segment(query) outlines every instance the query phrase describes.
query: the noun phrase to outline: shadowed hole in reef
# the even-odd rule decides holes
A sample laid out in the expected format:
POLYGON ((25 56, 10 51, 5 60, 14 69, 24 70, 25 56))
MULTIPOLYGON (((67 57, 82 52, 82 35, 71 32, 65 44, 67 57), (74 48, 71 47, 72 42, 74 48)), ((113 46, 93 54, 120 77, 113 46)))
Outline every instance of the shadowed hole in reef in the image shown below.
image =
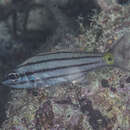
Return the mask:
POLYGON ((89 25, 91 21, 90 19, 95 12, 94 13, 95 8, 97 12, 101 11, 101 10, 96 1, 94 0, 70 0, 64 5, 58 7, 68 16, 76 19, 77 19, 78 15, 79 16, 83 17, 84 21, 83 19, 83 23, 86 27, 87 26, 89 25))
POLYGON ((5 114, 6 106, 6 102, 7 102, 9 97, 9 93, 10 89, 6 87, 1 87, 0 85, 0 128, 3 122, 6 118, 6 112, 5 114))

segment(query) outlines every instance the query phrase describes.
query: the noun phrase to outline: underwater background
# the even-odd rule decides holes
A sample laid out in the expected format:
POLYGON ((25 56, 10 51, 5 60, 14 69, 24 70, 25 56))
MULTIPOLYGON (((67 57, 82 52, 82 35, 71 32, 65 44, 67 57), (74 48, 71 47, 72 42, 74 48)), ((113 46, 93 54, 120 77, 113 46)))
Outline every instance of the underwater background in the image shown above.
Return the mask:
MULTIPOLYGON (((34 56, 40 52, 44 52, 62 50, 77 50, 89 52, 99 52, 104 53, 111 49, 115 44, 121 40, 130 46, 130 40, 128 41, 130 34, 130 0, 29 0, 23 0, 19 1, 15 0, 0 0, 0 82, 3 81, 7 74, 9 73, 28 58, 34 56), (127 33, 127 38, 122 40, 121 38, 127 33)), ((20 89, 14 89, 0 84, 0 129, 3 130, 130 130, 130 72, 117 68, 109 67, 111 68, 104 68, 89 72, 86 77, 87 83, 71 84, 63 84, 65 85, 46 88, 20 89)), ((119 50, 123 45, 118 46, 119 50)), ((126 49, 130 53, 130 48, 126 49)), ((126 59, 130 60, 130 56, 126 59)), ((118 55, 120 60, 121 55, 118 55)), ((121 65, 124 67, 125 63, 121 65)))

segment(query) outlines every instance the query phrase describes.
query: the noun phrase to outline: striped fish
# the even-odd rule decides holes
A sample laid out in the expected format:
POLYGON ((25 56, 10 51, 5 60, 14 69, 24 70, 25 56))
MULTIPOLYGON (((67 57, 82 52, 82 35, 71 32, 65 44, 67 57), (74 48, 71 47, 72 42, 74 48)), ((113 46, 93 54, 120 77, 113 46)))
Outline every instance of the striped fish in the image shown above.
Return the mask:
POLYGON ((75 83, 81 81, 88 72, 101 67, 112 65, 115 62, 111 53, 104 53, 106 54, 98 53, 76 52, 57 51, 59 52, 45 53, 41 53, 31 58, 30 58, 18 66, 14 71, 14 72, 9 74, 7 80, 3 81, 2 83, 7 86, 9 86, 15 88, 29 88, 44 87, 48 87, 64 83, 75 83))
POLYGON ((47 53, 41 53, 33 57, 28 59, 16 68, 13 73, 10 73, 5 81, 2 82, 3 85, 9 86, 15 88, 27 88, 48 87, 64 83, 75 83, 83 80, 85 75, 90 71, 94 70, 101 67, 110 66, 115 66, 125 70, 130 73, 130 33, 126 33, 121 37, 109 52, 103 53, 97 53, 77 52, 72 52, 62 51, 47 53))

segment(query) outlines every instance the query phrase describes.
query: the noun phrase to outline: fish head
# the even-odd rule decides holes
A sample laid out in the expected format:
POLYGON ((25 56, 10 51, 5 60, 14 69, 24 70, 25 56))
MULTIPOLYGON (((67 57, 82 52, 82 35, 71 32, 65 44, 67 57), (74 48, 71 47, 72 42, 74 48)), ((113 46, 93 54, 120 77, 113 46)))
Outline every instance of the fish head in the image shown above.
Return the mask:
POLYGON ((114 58, 114 65, 122 69, 130 72, 130 33, 125 33, 117 42, 112 49, 111 52, 114 58))
MULTIPOLYGON (((24 85, 21 84, 21 82, 28 82, 28 78, 25 77, 27 76, 22 77, 21 78, 20 73, 16 72, 12 72, 8 74, 4 81, 2 81, 2 85, 14 88, 24 88, 24 85)), ((26 87, 26 86, 25 85, 25 87, 26 87)))
POLYGON ((12 73, 9 73, 6 77, 4 81, 2 81, 2 84, 5 86, 13 87, 13 85, 17 84, 19 82, 20 78, 19 74, 15 72, 10 72, 12 73))

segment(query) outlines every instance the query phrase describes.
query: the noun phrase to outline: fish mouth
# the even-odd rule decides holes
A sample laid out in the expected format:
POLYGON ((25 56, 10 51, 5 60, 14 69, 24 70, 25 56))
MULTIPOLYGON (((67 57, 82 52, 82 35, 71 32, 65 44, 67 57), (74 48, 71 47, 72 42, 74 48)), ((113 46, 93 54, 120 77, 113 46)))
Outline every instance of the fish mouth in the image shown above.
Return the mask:
POLYGON ((7 87, 11 86, 9 85, 9 81, 5 80, 1 82, 1 85, 5 86, 9 86, 7 87))

